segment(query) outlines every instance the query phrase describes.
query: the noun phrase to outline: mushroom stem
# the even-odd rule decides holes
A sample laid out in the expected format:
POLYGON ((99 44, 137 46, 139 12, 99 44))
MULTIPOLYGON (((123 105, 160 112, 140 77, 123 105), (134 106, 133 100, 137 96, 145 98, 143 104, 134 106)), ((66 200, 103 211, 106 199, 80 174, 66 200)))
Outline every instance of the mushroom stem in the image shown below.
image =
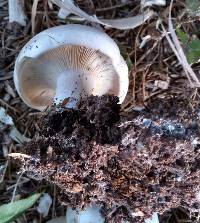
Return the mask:
POLYGON ((53 100, 55 104, 59 105, 58 104, 62 103, 62 101, 67 100, 67 107, 73 108, 76 107, 76 104, 81 93, 81 88, 79 80, 78 82, 78 77, 79 73, 76 72, 78 71, 72 70, 68 70, 68 71, 61 74, 57 80, 56 87, 56 93, 53 100), (73 76, 74 78, 72 79, 71 77, 73 76), (76 89, 76 91, 72 91, 75 89, 76 89))
POLYGON ((9 9, 9 22, 16 22, 23 26, 26 26, 26 22, 27 18, 25 14, 24 7, 24 0, 10 0, 8 1, 9 9))
POLYGON ((84 209, 86 210, 81 210, 75 211, 77 210, 72 210, 72 208, 68 207, 66 213, 66 222, 73 222, 75 218, 77 223, 83 223, 87 222, 96 223, 104 223, 105 221, 105 219, 101 216, 100 212, 100 208, 96 205, 91 205, 93 206, 88 206, 84 209))

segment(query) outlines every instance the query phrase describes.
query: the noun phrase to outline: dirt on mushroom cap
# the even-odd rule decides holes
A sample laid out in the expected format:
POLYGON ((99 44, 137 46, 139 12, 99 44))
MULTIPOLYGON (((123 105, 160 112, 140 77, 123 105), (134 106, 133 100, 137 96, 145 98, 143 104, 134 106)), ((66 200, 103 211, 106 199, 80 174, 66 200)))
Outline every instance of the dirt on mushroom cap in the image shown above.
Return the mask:
POLYGON ((63 201, 75 208, 82 207, 94 202, 102 206, 102 211, 108 222, 120 222, 122 218, 132 222, 141 222, 155 212, 162 213, 170 208, 181 206, 192 212, 198 211, 200 204, 197 194, 200 190, 200 183, 199 168, 200 158, 199 145, 193 141, 198 137, 199 122, 198 117, 198 105, 191 114, 188 106, 184 111, 180 102, 176 104, 177 113, 173 113, 173 106, 166 106, 169 102, 161 101, 156 103, 155 107, 151 107, 151 114, 147 110, 143 112, 134 112, 129 116, 123 117, 120 113, 120 107, 117 103, 119 98, 112 96, 106 96, 98 97, 92 96, 81 103, 78 110, 59 108, 51 108, 48 113, 41 120, 41 129, 40 136, 27 145, 27 154, 32 156, 23 163, 23 167, 28 173, 32 173, 58 185, 62 192, 63 201), (137 213, 142 213, 142 216, 132 217, 137 213), (160 112, 152 113, 155 108, 160 112), (190 121, 183 122, 189 116, 190 121), (116 210, 112 211, 114 206, 116 210))

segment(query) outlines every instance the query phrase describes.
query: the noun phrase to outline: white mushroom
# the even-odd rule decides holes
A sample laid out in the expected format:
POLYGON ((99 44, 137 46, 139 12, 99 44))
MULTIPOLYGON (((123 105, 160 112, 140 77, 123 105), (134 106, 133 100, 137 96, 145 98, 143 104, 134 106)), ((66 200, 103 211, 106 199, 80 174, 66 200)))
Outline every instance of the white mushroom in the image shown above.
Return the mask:
POLYGON ((66 215, 66 222, 73 223, 104 223, 105 221, 105 219, 101 216, 100 212, 100 208, 98 206, 94 205, 90 206, 89 205, 86 209, 82 210, 73 210, 69 207, 67 208, 66 215))
POLYGON ((126 64, 120 54, 119 48, 116 44, 108 35, 103 32, 91 27, 80 25, 64 25, 45 30, 34 37, 23 47, 15 63, 14 76, 14 80, 17 91, 26 104, 35 109, 43 110, 54 102, 59 103, 67 98, 69 100, 67 106, 70 107, 75 107, 80 98, 90 95, 94 95, 113 94, 119 97, 121 103, 124 99, 127 93, 128 87, 128 69, 126 64))

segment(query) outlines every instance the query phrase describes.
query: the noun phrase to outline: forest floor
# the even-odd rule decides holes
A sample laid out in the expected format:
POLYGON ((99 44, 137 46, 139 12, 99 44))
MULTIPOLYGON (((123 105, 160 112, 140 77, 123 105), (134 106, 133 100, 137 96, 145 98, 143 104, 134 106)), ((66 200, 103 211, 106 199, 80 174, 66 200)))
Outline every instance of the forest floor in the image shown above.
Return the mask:
MULTIPOLYGON (((9 203, 14 195, 16 200, 22 199, 33 193, 45 191, 52 197, 53 201, 48 216, 44 217, 37 212, 37 204, 25 212, 17 221, 22 222, 45 222, 52 218, 65 215, 66 204, 77 206, 87 204, 90 197, 97 203, 101 198, 92 182, 105 183, 102 179, 111 185, 107 190, 107 200, 102 200, 102 203, 123 203, 118 209, 119 216, 114 213, 112 222, 118 222, 126 213, 131 223, 130 208, 138 208, 146 217, 152 214, 152 210, 163 214, 159 215, 160 223, 198 222, 198 213, 192 212, 195 208, 199 210, 199 204, 193 201, 195 191, 200 183, 199 168, 199 140, 200 93, 198 88, 192 87, 182 67, 170 46, 160 27, 156 28, 158 17, 151 19, 135 29, 121 30, 102 27, 106 33, 116 41, 129 67, 129 78, 130 82, 128 94, 120 108, 116 103, 118 99, 110 97, 94 98, 90 98, 84 103, 80 105, 79 112, 61 110, 62 118, 53 109, 43 113, 41 113, 26 106, 18 95, 13 82, 13 73, 15 60, 20 50, 32 36, 48 28, 62 24, 77 23, 95 26, 91 23, 73 18, 64 20, 58 19, 58 6, 50 7, 47 0, 38 1, 34 26, 31 22, 32 8, 32 0, 25 1, 25 7, 28 18, 27 26, 23 27, 16 23, 8 23, 8 5, 7 0, 1 0, 0 5, 0 108, 4 108, 8 115, 12 118, 17 129, 28 138, 34 138, 34 142, 22 143, 10 137, 10 126, 0 124, 0 204, 9 203), (75 171, 69 172, 69 179, 73 178, 74 172, 79 172, 76 181, 62 178, 62 172, 50 177, 44 167, 61 169, 64 169, 61 159, 68 159, 67 165, 73 167, 75 171), (31 156, 31 162, 26 160, 24 167, 29 171, 21 176, 19 165, 7 158, 9 153, 25 153, 31 156), (148 153, 143 154, 131 163, 129 159, 131 155, 128 151, 134 147, 136 151, 141 149, 148 144, 148 153), (106 170, 106 174, 99 180, 103 167, 89 161, 95 158, 98 163, 105 162, 110 163, 106 170), (77 152, 72 151, 68 154, 68 146, 64 143, 71 143, 72 136, 76 138, 73 142, 75 146, 84 149, 77 152), (137 182, 131 183, 138 186, 133 193, 129 184, 132 174, 138 175, 137 182), (184 172, 185 179, 180 183, 171 183, 179 174, 184 172), (85 198, 67 194, 67 189, 78 193, 84 191, 85 198), (153 163, 151 170, 144 161, 147 154, 153 163), (39 156, 43 157, 37 165, 33 165, 33 159, 39 156), (138 194, 133 203, 127 198, 134 193, 138 194), (39 175, 40 180, 31 178, 29 172, 39 175), (194 154, 191 152, 194 140, 197 146, 194 154), (174 144, 181 145, 181 149, 174 152, 174 144), (49 152, 46 147, 42 152, 44 141, 47 148, 56 147, 49 152), (150 36, 143 46, 141 44, 145 36, 150 36), (162 183, 171 190, 165 190, 160 189, 162 183), (95 174, 91 174, 91 169, 97 168, 95 174), (170 173, 171 169, 176 172, 176 176, 170 173), (90 123, 91 116, 96 125, 90 123), (167 200, 156 203, 158 199, 162 200, 163 198, 167 200), (88 162, 82 163, 86 156, 88 162), (94 153, 94 157, 90 156, 90 151, 94 153), (121 173, 126 178, 122 177, 116 173, 121 173), (87 179, 80 176, 91 176, 87 179), (108 152, 108 144, 112 149, 108 152), (131 172, 134 168, 139 171, 131 172), (82 144, 89 145, 82 148, 82 144), (96 112, 98 107, 101 112, 96 112), (168 152, 163 152, 164 147, 168 152), (187 176, 187 171, 192 171, 187 176), (130 142, 130 138, 136 140, 130 142), (83 169, 78 165, 84 165, 83 169), (159 173, 159 177, 153 176, 159 173), (127 199, 122 198, 122 194, 127 199), (143 187, 144 183, 148 186, 143 187), (145 196, 146 200, 142 201, 145 196)), ((79 7, 88 13, 107 19, 127 17, 138 14, 140 10, 140 1, 102 0, 76 0, 79 7)), ((177 1, 173 2, 172 15, 174 27, 179 27, 187 36, 189 42, 195 39, 200 39, 200 21, 198 16, 188 16, 186 1, 177 1)), ((157 6, 153 8, 158 14, 166 28, 168 23, 169 3, 166 7, 157 6)), ((191 65, 196 75, 200 79, 200 63, 196 62, 191 65)), ((105 205, 104 210, 105 215, 109 216, 113 210, 105 205)))

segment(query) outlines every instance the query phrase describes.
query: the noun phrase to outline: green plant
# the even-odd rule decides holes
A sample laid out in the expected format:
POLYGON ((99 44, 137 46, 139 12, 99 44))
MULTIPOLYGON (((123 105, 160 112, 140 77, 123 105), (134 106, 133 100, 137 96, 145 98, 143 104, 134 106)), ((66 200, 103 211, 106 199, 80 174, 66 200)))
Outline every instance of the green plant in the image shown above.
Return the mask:
POLYGON ((180 29, 180 27, 177 27, 176 30, 177 35, 179 38, 183 46, 184 51, 188 61, 190 64, 198 62, 198 61, 200 58, 200 40, 198 39, 190 40, 187 34, 180 29))
POLYGON ((198 0, 186 0, 186 6, 188 13, 192 16, 200 16, 200 1, 198 0))
POLYGON ((23 213, 29 208, 37 201, 41 194, 39 193, 32 195, 25 199, 20 200, 13 202, 8 203, 1 206, 0 207, 0 223, 8 223, 15 219, 21 214, 23 213))

